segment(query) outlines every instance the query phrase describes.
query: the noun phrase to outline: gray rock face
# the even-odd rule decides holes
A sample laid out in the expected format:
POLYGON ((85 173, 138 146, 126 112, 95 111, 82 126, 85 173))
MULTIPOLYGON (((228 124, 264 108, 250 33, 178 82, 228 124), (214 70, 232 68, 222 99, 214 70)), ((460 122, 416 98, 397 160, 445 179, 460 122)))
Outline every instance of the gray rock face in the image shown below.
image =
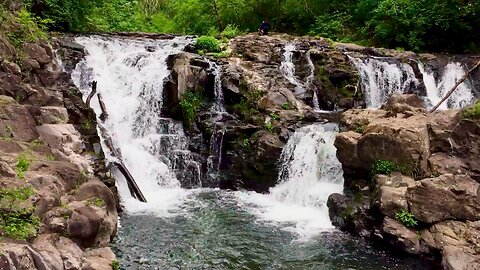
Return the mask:
POLYGON ((451 219, 456 220, 469 220, 471 221, 480 220, 480 197, 478 196, 480 191, 480 184, 466 175, 452 175, 447 174, 434 178, 421 180, 414 186, 408 188, 407 197, 412 213, 420 220, 427 223, 434 223, 451 219))
MULTIPOLYGON (((55 61, 52 48, 44 41, 23 44, 24 54, 20 55, 0 33, 0 189, 11 190, 23 187, 31 188, 33 195, 16 203, 13 211, 23 211, 39 218, 40 224, 38 228, 34 225, 26 240, 13 240, 8 237, 19 237, 1 232, 2 239, 0 245, 0 269, 16 270, 21 269, 55 270, 74 269, 111 269, 111 264, 115 257, 108 247, 111 237, 116 233, 117 217, 117 200, 111 190, 94 175, 98 168, 92 168, 92 162, 86 158, 87 151, 93 151, 93 143, 99 143, 91 110, 85 107, 79 91, 72 91, 72 86, 67 75, 60 71, 55 61), (85 138, 85 130, 79 129, 89 116, 94 128, 85 138), (17 164, 21 158, 27 163, 20 174, 17 164)), ((104 163, 97 161, 98 166, 104 163)))

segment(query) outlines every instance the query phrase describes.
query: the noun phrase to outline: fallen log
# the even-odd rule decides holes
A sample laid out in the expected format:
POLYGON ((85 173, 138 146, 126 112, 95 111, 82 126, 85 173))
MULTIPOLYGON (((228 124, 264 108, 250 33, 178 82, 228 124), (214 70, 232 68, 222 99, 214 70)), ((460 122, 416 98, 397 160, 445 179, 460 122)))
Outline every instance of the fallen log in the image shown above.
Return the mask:
MULTIPOLYGON (((142 202, 147 202, 143 194, 137 184, 135 180, 125 165, 122 161, 122 157, 120 149, 114 147, 113 141, 107 130, 101 125, 99 125, 99 129, 104 139, 105 144, 109 149, 113 155, 119 160, 113 163, 123 175, 127 181, 127 185, 129 189, 132 196, 133 197, 142 202)), ((108 114, 104 103, 102 97, 99 92, 97 95, 100 107, 102 111, 100 118, 103 123, 108 118, 108 114)), ((96 91, 96 82, 94 81, 92 85, 92 93, 87 97, 87 101, 90 102, 91 96, 92 98, 96 91)))
POLYGON ((86 103, 87 106, 90 107, 90 102, 93 97, 96 93, 97 89, 97 81, 93 81, 92 84, 92 90, 90 94, 88 96, 85 103, 86 103))
POLYGON ((130 173, 126 167, 123 163, 124 162, 114 162, 113 164, 115 165, 124 176, 126 178, 128 187, 129 187, 130 192, 133 197, 142 202, 147 202, 143 194, 138 186, 134 180, 133 176, 130 173))
POLYGON ((97 95, 100 107, 102 111, 102 112, 99 118, 103 121, 105 121, 108 117, 108 112, 107 114, 105 103, 104 104, 102 96, 99 92, 97 95))
POLYGON ((430 113, 432 113, 438 109, 444 101, 445 102, 453 93, 469 76, 472 72, 480 66, 480 61, 478 61, 475 66, 468 71, 452 88, 438 104, 430 110, 430 113))

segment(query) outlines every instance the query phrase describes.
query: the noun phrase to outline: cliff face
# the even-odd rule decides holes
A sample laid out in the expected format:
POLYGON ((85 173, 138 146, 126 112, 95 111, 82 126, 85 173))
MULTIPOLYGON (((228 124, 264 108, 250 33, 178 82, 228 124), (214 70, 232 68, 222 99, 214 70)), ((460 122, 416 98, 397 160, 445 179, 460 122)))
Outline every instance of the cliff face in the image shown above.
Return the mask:
MULTIPOLYGON (((423 98, 418 101, 419 106, 426 106, 427 89, 424 77, 426 73, 434 80, 439 80, 446 71, 448 63, 458 61, 471 67, 476 57, 420 54, 383 49, 363 47, 351 44, 332 43, 327 40, 283 35, 268 36, 248 35, 230 39, 227 50, 229 56, 219 59, 209 56, 198 56, 191 47, 190 52, 172 56, 168 62, 172 73, 167 82, 164 113, 182 121, 182 117, 178 104, 186 92, 198 93, 205 97, 205 103, 189 128, 189 134, 197 143, 190 148, 205 156, 214 134, 224 130, 223 158, 219 168, 225 175, 222 185, 235 188, 245 188, 265 192, 277 182, 278 158, 291 133, 299 127, 313 122, 333 120, 337 117, 336 113, 324 115, 319 110, 362 108, 368 105, 366 101, 374 94, 379 95, 379 102, 393 92, 415 93, 423 98), (209 104, 217 102, 215 92, 218 87, 222 92, 225 112, 218 116, 209 104), (215 67, 221 71, 219 84, 215 82, 215 67), (358 64, 364 69, 360 73, 358 64), (378 92, 372 94, 373 89, 378 92)), ((471 75, 472 90, 478 83, 478 72, 471 75)), ((422 155, 422 150, 411 150, 417 155, 422 155)), ((425 158, 420 166, 425 167, 427 162, 425 158)), ((392 142, 390 150, 398 149, 392 142)), ((411 145, 413 149, 425 146, 411 145)), ((372 140, 372 146, 379 142, 372 140)))
POLYGON ((335 144, 338 150, 338 156, 344 168, 346 180, 346 195, 332 194, 329 199, 330 215, 334 224, 345 230, 370 238, 384 241, 406 252, 434 257, 440 255, 442 264, 445 269, 477 269, 480 265, 480 255, 478 251, 478 225, 480 221, 480 190, 478 164, 480 136, 480 127, 478 119, 469 119, 463 116, 461 111, 455 110, 442 111, 430 114, 420 107, 416 95, 393 96, 381 110, 350 110, 342 114, 341 121, 347 131, 338 134, 335 144))
POLYGON ((116 257, 109 248, 109 244, 116 231, 118 198, 114 194, 114 180, 107 174, 99 144, 94 113, 83 104, 80 93, 71 82, 68 75, 59 66, 53 49, 47 42, 41 41, 21 44, 14 48, 6 37, 0 35, 0 223, 0 269, 111 269, 116 257))

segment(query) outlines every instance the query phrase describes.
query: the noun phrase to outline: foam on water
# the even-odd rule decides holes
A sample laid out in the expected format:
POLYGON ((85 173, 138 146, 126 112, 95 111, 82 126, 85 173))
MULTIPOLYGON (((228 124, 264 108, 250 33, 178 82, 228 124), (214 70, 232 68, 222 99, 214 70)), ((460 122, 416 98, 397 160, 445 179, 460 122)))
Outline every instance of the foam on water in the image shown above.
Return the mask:
POLYGON ((336 149, 333 145, 338 126, 331 124, 324 125, 314 124, 302 128, 296 131, 289 140, 282 152, 281 161, 281 167, 277 186, 270 189, 270 194, 264 194, 240 192, 236 194, 240 201, 254 214, 264 221, 276 223, 288 230, 295 232, 304 240, 323 231, 333 229, 328 213, 327 200, 330 194, 343 192, 343 173, 341 165, 336 156, 336 149))

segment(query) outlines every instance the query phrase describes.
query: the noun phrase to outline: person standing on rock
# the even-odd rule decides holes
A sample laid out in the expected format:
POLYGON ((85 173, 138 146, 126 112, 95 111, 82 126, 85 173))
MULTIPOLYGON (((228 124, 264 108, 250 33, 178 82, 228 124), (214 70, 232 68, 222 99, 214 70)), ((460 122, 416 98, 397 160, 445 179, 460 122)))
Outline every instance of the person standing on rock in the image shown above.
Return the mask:
POLYGON ((262 22, 262 23, 259 28, 259 31, 260 35, 268 35, 269 29, 270 29, 270 25, 268 21, 266 20, 268 19, 264 19, 262 22))

